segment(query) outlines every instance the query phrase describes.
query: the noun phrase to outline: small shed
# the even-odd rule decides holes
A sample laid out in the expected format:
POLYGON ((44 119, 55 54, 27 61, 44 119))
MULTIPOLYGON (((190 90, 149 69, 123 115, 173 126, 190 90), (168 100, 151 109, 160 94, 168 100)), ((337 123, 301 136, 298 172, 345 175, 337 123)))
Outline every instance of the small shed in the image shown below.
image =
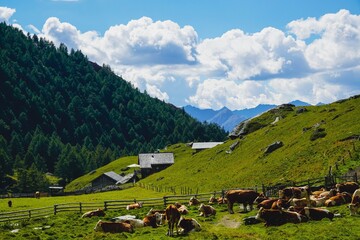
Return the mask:
POLYGON ((105 187, 109 185, 114 185, 123 178, 118 174, 112 171, 104 173, 92 181, 92 183, 91 183, 93 188, 101 188, 105 187))
POLYGON ((192 145, 192 149, 193 149, 197 152, 201 151, 205 149, 209 149, 214 147, 220 144, 223 144, 223 142, 194 142, 192 145))
POLYGON ((138 155, 138 163, 140 166, 141 173, 143 178, 153 173, 158 172, 165 169, 173 164, 174 164, 174 154, 172 153, 143 153, 138 155))

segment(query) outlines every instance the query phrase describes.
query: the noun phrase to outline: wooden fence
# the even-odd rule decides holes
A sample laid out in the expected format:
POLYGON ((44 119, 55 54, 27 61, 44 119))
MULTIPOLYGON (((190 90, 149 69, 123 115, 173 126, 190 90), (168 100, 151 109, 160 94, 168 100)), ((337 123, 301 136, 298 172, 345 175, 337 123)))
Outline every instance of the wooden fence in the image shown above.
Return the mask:
POLYGON ((39 208, 28 210, 17 211, 11 212, 6 212, 0 213, 0 222, 7 222, 21 220, 28 219, 32 218, 33 219, 43 218, 41 217, 52 215, 53 213, 53 207, 42 207, 44 208, 39 208))

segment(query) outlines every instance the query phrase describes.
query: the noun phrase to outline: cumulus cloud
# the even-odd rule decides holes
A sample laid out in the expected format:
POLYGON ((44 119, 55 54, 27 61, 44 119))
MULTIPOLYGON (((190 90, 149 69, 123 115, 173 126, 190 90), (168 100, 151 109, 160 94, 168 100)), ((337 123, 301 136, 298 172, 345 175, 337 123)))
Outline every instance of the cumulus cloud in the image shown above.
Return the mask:
POLYGON ((8 22, 8 21, 12 15, 16 12, 16 10, 11 8, 5 7, 1 7, 0 5, 0 22, 8 22))
POLYGON ((53 16, 45 22, 40 35, 53 41, 57 45, 64 42, 69 48, 79 49, 93 61, 110 65, 113 70, 142 91, 147 91, 151 96, 183 106, 186 102, 199 107, 218 109, 225 106, 231 109, 239 109, 251 107, 264 103, 279 104, 298 99, 315 104, 319 102, 328 102, 360 93, 360 63, 360 16, 351 14, 348 10, 342 10, 336 13, 327 14, 318 19, 312 18, 295 20, 287 25, 288 33, 272 27, 265 28, 258 32, 251 34, 246 33, 240 29, 233 29, 226 32, 221 36, 200 41, 194 28, 190 26, 180 26, 172 21, 154 21, 150 18, 144 17, 122 24, 110 27, 102 36, 95 31, 81 32, 70 23, 62 22, 53 16), (177 99, 181 95, 181 100, 177 99))

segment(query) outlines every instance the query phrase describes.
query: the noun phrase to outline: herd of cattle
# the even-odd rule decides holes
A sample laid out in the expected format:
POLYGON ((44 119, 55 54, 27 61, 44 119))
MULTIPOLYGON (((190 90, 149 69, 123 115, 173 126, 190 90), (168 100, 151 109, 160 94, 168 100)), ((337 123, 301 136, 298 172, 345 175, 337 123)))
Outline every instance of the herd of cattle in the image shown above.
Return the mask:
MULTIPOLYGON (((256 204, 258 209, 256 216, 244 218, 244 225, 264 222, 266 226, 278 226, 287 223, 296 223, 305 222, 311 220, 321 220, 324 218, 331 220, 337 215, 325 208, 338 205, 347 204, 350 211, 350 215, 355 215, 359 214, 360 200, 360 193, 359 184, 355 182, 347 182, 336 185, 334 189, 327 190, 323 189, 313 191, 308 187, 289 187, 279 190, 279 198, 270 198, 261 193, 260 194, 253 190, 231 190, 227 191, 224 197, 216 198, 214 196, 210 197, 208 204, 201 203, 196 197, 191 197, 187 206, 198 206, 199 217, 207 217, 216 215, 216 210, 212 205, 215 203, 222 204, 226 204, 230 214, 234 214, 233 207, 235 203, 242 204, 244 212, 253 210, 253 205, 256 204)), ((151 209, 143 219, 138 219, 133 215, 126 215, 113 218, 109 221, 105 221, 99 220, 93 230, 113 233, 124 232, 128 232, 132 233, 137 228, 149 226, 155 228, 167 221, 168 227, 167 235, 173 236, 175 229, 177 234, 186 234, 192 231, 200 231, 201 227, 197 220, 193 218, 188 218, 184 216, 189 213, 186 205, 177 202, 167 206, 166 209, 151 209)), ((81 217, 105 216, 105 212, 100 209, 86 213, 81 217)), ((142 207, 142 202, 127 205, 126 210, 136 209, 142 207)))

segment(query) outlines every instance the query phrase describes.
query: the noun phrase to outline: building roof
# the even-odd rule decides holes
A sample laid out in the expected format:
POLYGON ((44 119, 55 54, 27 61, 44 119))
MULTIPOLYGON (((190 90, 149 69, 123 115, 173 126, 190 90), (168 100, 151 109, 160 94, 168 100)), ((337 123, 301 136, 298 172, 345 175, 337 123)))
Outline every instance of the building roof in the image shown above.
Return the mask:
POLYGON ((139 164, 141 168, 152 168, 152 165, 161 164, 173 164, 174 162, 174 157, 173 153, 142 153, 144 154, 139 154, 138 157, 139 164))
POLYGON ((118 174, 112 171, 109 172, 107 172, 103 174, 112 179, 116 182, 120 181, 122 178, 123 177, 118 174))
POLYGON ((223 142, 194 142, 192 145, 192 149, 200 150, 203 149, 207 149, 212 148, 220 144, 223 144, 223 142))
POLYGON ((134 173, 130 173, 124 176, 120 176, 121 178, 120 180, 116 182, 116 185, 120 184, 124 184, 128 182, 134 177, 135 177, 135 174, 134 173))

